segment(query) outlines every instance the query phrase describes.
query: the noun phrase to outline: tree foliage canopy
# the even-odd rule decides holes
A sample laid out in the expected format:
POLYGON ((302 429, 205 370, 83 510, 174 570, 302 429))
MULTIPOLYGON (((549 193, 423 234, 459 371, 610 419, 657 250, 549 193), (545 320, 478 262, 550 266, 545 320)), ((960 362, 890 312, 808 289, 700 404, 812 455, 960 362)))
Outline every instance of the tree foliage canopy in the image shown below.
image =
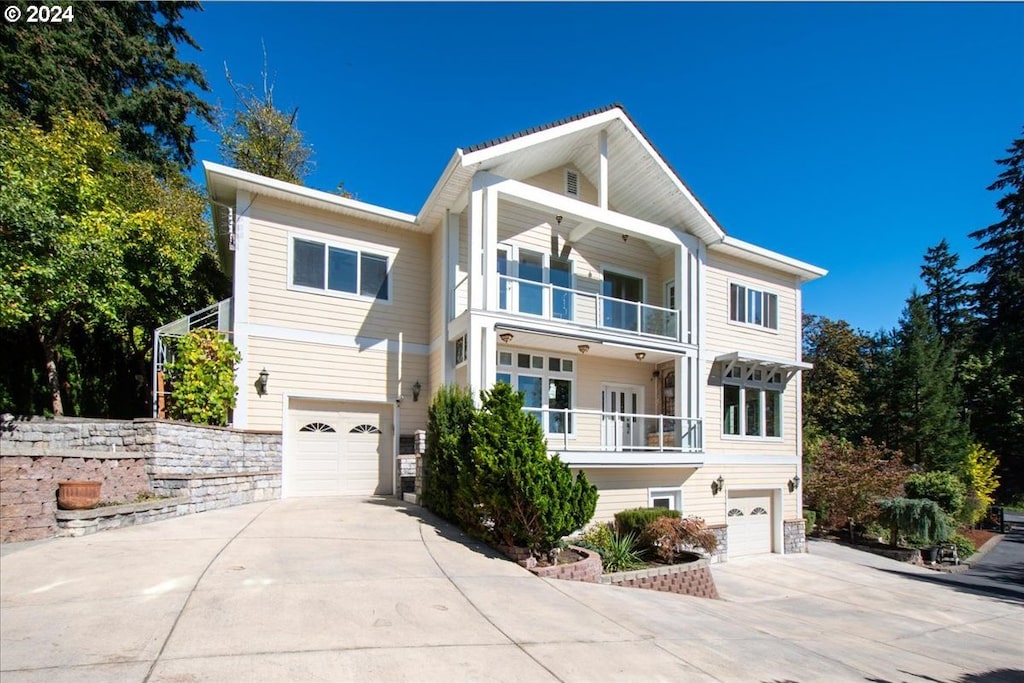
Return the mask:
POLYGON ((48 129, 58 126, 65 111, 79 111, 116 133, 123 149, 136 159, 163 166, 168 164, 190 166, 194 160, 192 147, 197 137, 189 116, 212 123, 211 109, 200 95, 209 88, 199 66, 178 58, 178 45, 199 48, 180 23, 184 12, 200 9, 199 2, 165 2, 143 1, 74 3, 75 21, 58 24, 7 23, 0 33, 0 102, 48 129))
POLYGON ((57 118, 51 131, 8 111, 0 126, 0 173, 5 179, 0 191, 0 327, 31 329, 44 351, 47 383, 54 413, 62 414, 61 384, 56 363, 58 346, 73 328, 111 330, 123 338, 133 338, 136 323, 151 331, 154 320, 165 316, 172 302, 187 301, 194 288, 192 277, 203 258, 210 254, 209 235, 204 216, 205 204, 196 190, 181 176, 159 179, 149 164, 123 159, 116 136, 92 119, 68 113, 57 118))

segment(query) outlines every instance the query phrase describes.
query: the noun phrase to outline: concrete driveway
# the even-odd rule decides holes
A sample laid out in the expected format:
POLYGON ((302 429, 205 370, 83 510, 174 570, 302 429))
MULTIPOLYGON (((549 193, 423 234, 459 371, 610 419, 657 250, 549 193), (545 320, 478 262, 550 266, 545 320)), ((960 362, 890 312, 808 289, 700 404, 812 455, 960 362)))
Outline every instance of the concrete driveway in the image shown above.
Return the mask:
POLYGON ((849 680, 922 681, 1020 681, 1024 675, 1024 610, 1018 601, 975 595, 880 569, 813 555, 736 560, 713 570, 724 600, 713 601, 631 589, 537 579, 415 508, 384 500, 301 499, 249 505, 85 537, 3 547, 0 563, 0 677, 5 681, 343 681, 350 680, 613 681, 826 681, 849 680))

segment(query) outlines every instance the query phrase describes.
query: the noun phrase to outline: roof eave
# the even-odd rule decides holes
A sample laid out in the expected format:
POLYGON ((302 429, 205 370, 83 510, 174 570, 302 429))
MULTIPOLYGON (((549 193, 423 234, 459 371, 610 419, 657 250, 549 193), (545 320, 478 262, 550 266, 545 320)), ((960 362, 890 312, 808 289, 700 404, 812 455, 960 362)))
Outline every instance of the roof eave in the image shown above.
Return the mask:
POLYGON ((827 270, 813 265, 778 253, 727 235, 719 241, 708 245, 710 249, 756 262, 771 268, 782 271, 795 276, 805 282, 817 279, 827 275, 827 270))

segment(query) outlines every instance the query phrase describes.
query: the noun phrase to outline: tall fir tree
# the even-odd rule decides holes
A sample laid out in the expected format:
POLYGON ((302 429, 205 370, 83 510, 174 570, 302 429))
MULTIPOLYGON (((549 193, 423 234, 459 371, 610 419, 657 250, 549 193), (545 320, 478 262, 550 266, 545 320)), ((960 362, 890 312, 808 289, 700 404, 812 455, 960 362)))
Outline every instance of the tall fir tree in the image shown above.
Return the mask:
POLYGON ((803 376, 803 401, 804 435, 815 438, 833 436, 848 440, 857 440, 864 432, 867 409, 864 399, 865 352, 868 344, 867 338, 851 328, 846 321, 811 315, 803 315, 803 358, 815 366, 803 376))
POLYGON ((923 298, 914 293, 909 299, 898 328, 896 351, 893 361, 892 393, 894 413, 899 426, 895 445, 902 450, 906 462, 928 470, 935 469, 950 471, 958 467, 966 454, 969 440, 966 422, 961 415, 962 393, 955 381, 953 356, 945 347, 931 320, 923 298))
POLYGON ((209 89, 202 71, 196 64, 181 59, 176 50, 182 45, 198 49, 198 45, 180 23, 185 12, 201 9, 198 2, 157 2, 151 0, 134 2, 74 2, 74 20, 57 24, 31 24, 22 22, 6 25, 0 33, 0 103, 28 117, 48 130, 65 111, 74 111, 99 121, 118 134, 122 148, 133 158, 157 165, 166 173, 179 166, 190 166, 194 160, 192 145, 197 139, 191 117, 212 123, 211 108, 200 95, 209 89))
POLYGON ((959 265, 959 255, 950 251, 948 242, 944 237, 938 244, 927 249, 921 269, 921 277, 925 287, 922 299, 927 307, 933 324, 947 347, 957 352, 966 345, 967 323, 969 318, 971 299, 969 285, 965 282, 963 272, 959 265))
POLYGON ((1024 295, 1024 153, 1024 128, 1021 136, 1013 141, 1007 152, 1008 156, 995 162, 1005 168, 988 190, 1004 193, 996 204, 1003 217, 1000 221, 970 234, 984 253, 969 270, 982 276, 974 289, 975 305, 978 316, 973 355, 966 368, 972 408, 972 427, 977 438, 999 458, 1000 498, 1010 500, 1024 496, 1024 295))

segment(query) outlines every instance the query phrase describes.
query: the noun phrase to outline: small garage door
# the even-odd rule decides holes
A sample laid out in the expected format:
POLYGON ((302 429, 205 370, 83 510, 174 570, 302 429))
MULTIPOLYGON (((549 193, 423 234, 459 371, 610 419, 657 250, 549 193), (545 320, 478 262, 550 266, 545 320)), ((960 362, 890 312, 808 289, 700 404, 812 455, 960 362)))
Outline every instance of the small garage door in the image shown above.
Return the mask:
POLYGON ((288 448, 283 465, 287 496, 373 495, 392 492, 391 469, 392 435, 390 406, 350 404, 331 404, 295 407, 290 411, 288 448))
POLYGON ((729 493, 727 521, 728 527, 728 556, 732 558, 748 555, 768 553, 772 552, 771 492, 765 491, 729 493))

